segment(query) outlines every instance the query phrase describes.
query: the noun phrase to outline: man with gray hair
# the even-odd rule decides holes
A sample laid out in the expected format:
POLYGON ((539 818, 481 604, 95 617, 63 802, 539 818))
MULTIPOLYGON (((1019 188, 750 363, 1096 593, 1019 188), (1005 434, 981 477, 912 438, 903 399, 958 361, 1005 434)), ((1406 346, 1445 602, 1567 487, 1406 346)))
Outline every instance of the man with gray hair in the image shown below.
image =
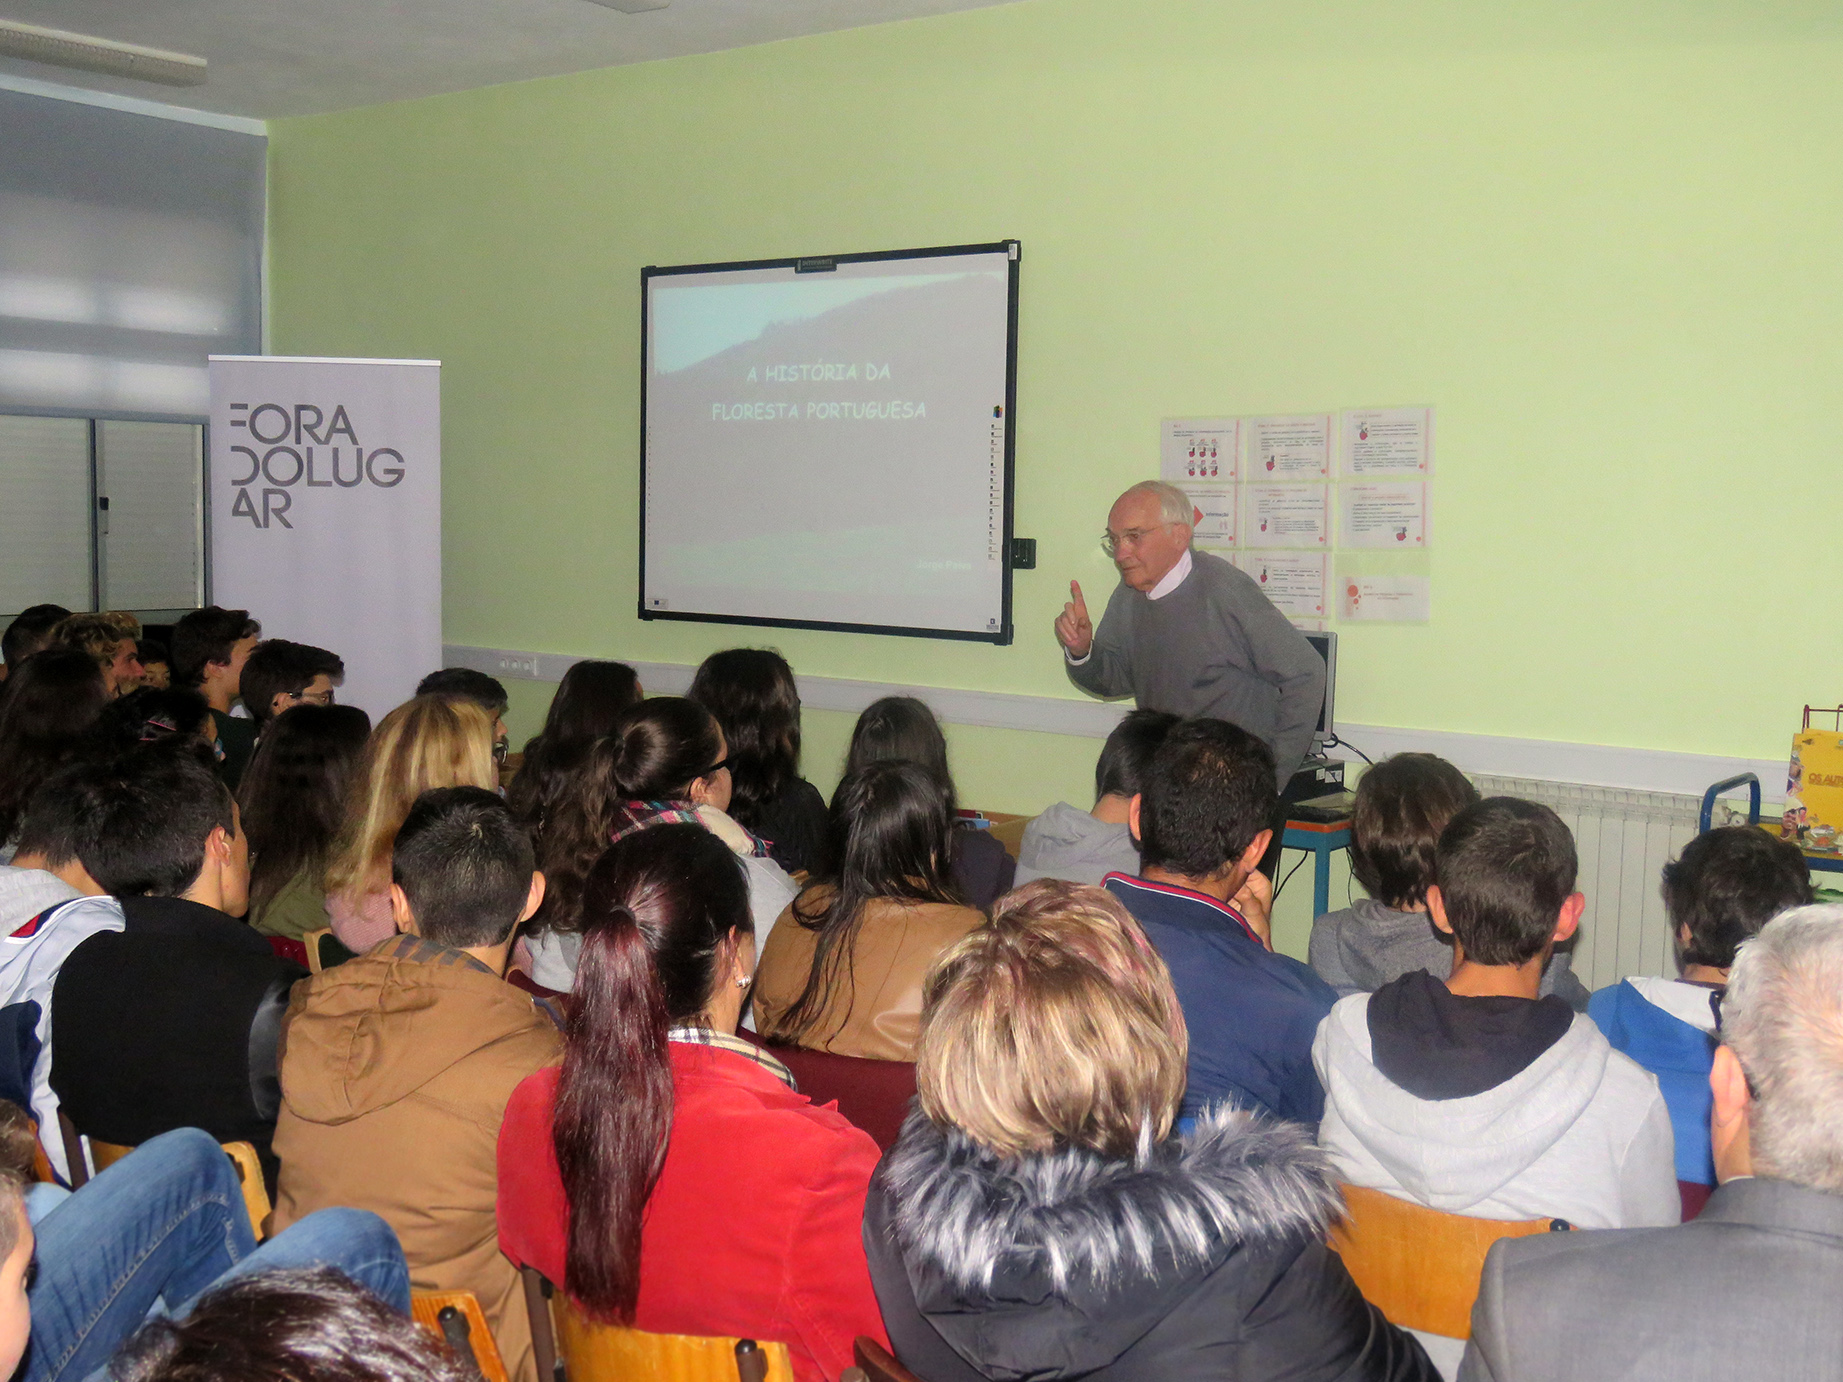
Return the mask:
POLYGON ((1574 1379, 1835 1379, 1843 1376, 1843 1044, 1843 905, 1797 907, 1770 922, 1736 957, 1721 1008, 1721 1045, 1713 1055, 1711 1128, 1718 1187, 1696 1221, 1674 1228, 1545 1234, 1497 1243, 1486 1260, 1461 1382, 1570 1382, 1574 1379))
POLYGON ((1274 756, 1281 791, 1309 752, 1325 689, 1325 665, 1302 634, 1271 604, 1255 580, 1218 556, 1191 550, 1194 511, 1187 496, 1174 485, 1149 480, 1132 486, 1113 504, 1103 545, 1122 577, 1095 629, 1078 582, 1071 582, 1071 597, 1055 626, 1071 679, 1084 690, 1102 697, 1134 696, 1138 706, 1190 718, 1211 717, 1235 724, 1267 744, 1274 756))

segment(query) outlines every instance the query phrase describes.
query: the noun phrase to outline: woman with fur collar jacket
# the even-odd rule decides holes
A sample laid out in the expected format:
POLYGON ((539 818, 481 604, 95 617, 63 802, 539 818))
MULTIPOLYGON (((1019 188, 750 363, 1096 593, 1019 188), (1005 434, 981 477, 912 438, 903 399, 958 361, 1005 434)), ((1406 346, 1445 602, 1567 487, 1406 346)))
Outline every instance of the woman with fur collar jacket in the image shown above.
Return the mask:
POLYGON ((1010 893, 986 926, 947 951, 928 979, 918 1053, 919 1107, 872 1180, 864 1232, 873 1284, 896 1356, 930 1382, 1076 1378, 1118 1382, 1285 1378, 1292 1382, 1407 1382, 1438 1377, 1419 1344, 1366 1303, 1324 1236, 1341 1208, 1332 1172, 1305 1129, 1232 1109, 1206 1116, 1188 1138, 1170 1136, 1184 1084, 1187 1035, 1166 968, 1129 915, 1104 890, 1044 880, 1010 893))

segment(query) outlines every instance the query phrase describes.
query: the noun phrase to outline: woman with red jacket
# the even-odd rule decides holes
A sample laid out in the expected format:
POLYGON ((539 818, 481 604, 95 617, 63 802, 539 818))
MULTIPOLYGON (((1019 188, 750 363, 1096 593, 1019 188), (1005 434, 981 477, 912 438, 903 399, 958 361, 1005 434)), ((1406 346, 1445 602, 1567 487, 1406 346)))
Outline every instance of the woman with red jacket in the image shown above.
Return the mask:
POLYGON ((821 1382, 851 1366, 854 1337, 885 1338, 860 1236, 866 1193, 879 1153, 869 1136, 796 1092, 783 1065, 734 1035, 753 974, 754 942, 744 875, 728 845, 698 825, 664 825, 635 834, 608 848, 590 872, 583 889, 584 939, 561 1065, 526 1078, 507 1106, 498 1146, 500 1247, 514 1263, 538 1269, 593 1316, 658 1333, 737 1337, 788 1344, 797 1382, 821 1382))

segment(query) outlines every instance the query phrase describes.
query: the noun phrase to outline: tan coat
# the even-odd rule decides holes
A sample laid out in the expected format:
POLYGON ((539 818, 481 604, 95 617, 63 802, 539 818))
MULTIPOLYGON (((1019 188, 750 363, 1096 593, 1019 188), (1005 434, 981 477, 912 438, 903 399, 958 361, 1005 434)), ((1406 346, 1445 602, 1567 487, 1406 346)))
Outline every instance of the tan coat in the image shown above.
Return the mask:
POLYGON ((275 1225, 278 1230, 323 1207, 344 1206, 375 1211, 392 1225, 404 1245, 413 1290, 471 1290, 478 1296, 513 1379, 537 1382, 528 1319, 517 1272, 498 1249, 496 1217, 496 1146, 506 1103, 523 1078, 561 1059, 562 1040, 551 1020, 525 995, 461 952, 402 935, 353 960, 296 985, 286 1022, 280 1066, 283 1102, 273 1145, 281 1164, 275 1225))
POLYGON ((924 979, 939 954, 986 920, 976 908, 879 898, 866 906, 848 968, 840 968, 841 984, 821 1010, 819 1019, 798 1036, 777 1032, 777 1022, 800 995, 813 965, 817 934, 794 919, 795 906, 811 915, 822 910, 831 890, 823 886, 808 890, 780 916, 769 937, 757 969, 753 1001, 757 1030, 767 1039, 788 1041, 838 1054, 883 1060, 914 1061, 924 979))

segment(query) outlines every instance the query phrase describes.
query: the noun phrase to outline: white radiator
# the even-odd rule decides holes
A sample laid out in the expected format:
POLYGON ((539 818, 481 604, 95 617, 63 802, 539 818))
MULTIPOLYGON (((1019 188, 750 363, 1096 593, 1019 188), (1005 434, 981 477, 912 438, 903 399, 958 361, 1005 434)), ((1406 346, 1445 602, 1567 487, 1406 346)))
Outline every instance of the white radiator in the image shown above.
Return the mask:
POLYGON ((1579 887, 1587 902, 1573 952, 1573 971, 1592 990, 1633 975, 1676 975, 1674 952, 1660 892, 1662 867, 1697 834, 1700 797, 1479 775, 1472 779, 1483 796, 1504 795, 1536 801, 1553 809, 1573 832, 1579 859, 1579 887))

